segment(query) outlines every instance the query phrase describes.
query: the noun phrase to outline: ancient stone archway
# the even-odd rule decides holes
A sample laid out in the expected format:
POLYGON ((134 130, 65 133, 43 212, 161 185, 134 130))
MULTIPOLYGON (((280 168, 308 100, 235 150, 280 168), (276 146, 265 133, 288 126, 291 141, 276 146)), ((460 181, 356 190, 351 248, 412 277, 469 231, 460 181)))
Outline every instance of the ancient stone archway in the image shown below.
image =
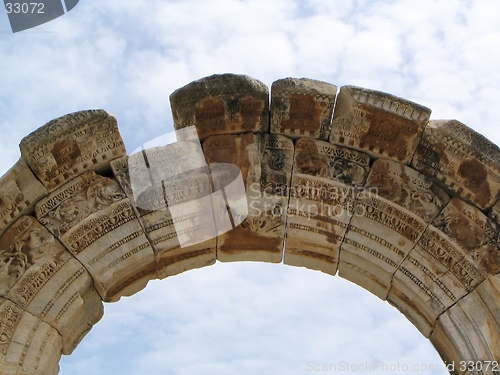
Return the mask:
MULTIPOLYGON (((204 78, 179 89, 170 96, 175 127, 179 132, 194 123, 203 148, 198 148, 189 136, 173 145, 145 150, 127 157, 114 117, 101 110, 76 112, 52 121, 21 140, 21 159, 0 179, 0 367, 3 374, 57 374, 60 354, 70 354, 103 313, 102 301, 113 301, 141 290, 150 279, 166 277, 221 261, 265 261, 306 267, 349 279, 396 307, 431 341, 446 362, 500 360, 500 260, 499 241, 500 209, 500 149, 458 121, 431 121, 429 108, 387 94, 351 86, 342 87, 307 79, 283 79, 272 84, 270 106, 268 87, 250 77, 226 74, 204 78), (232 174, 210 167, 220 162, 239 166, 246 193, 244 216, 240 202, 232 201, 225 182, 232 174), (158 167, 160 180, 134 191, 133 173, 150 173, 158 167), (217 236, 207 235, 190 242, 194 233, 215 223, 217 236), (174 213, 167 198, 184 204, 182 216, 174 213), (224 221, 236 227, 229 231, 218 230, 224 221), (224 210, 214 210, 214 199, 222 201, 224 210), (206 167, 193 166, 193 160, 207 160, 206 167), (145 163, 129 163, 135 157, 145 163)), ((493 368, 469 373, 500 373, 493 368)))

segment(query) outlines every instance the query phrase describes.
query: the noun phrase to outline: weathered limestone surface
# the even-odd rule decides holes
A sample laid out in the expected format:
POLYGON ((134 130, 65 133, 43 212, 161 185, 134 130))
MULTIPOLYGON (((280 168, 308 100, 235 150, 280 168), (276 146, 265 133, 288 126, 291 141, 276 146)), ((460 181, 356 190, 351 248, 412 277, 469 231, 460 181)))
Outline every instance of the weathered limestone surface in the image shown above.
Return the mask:
POLYGON ((271 87, 271 133, 282 134, 292 137, 310 137, 327 141, 329 135, 333 110, 337 92, 337 87, 331 84, 305 78, 300 79, 290 78, 285 78, 274 82, 271 87))
POLYGON ((116 301, 143 288, 151 278, 162 278, 222 261, 266 261, 310 268, 349 279, 396 307, 433 343, 445 362, 455 361, 457 374, 498 374, 491 370, 461 371, 460 361, 498 361, 500 357, 500 149, 458 121, 429 121, 429 108, 380 92, 349 86, 342 87, 335 101, 336 86, 312 80, 289 78, 273 83, 270 110, 267 86, 249 77, 230 74, 202 78, 172 93, 171 102, 178 143, 145 148, 127 157, 114 118, 103 111, 83 111, 55 119, 21 141, 21 160, 0 179, 0 374, 57 374, 60 354, 69 354, 103 314, 102 301, 116 301))
POLYGON ((25 311, 14 303, 4 298, 0 298, 0 367, 2 374, 11 375, 54 375, 58 373, 59 369, 58 362, 61 356, 62 346, 62 340, 56 329, 29 313, 25 311))
POLYGON ((171 94, 170 99, 175 129, 180 129, 189 126, 196 125, 200 139, 204 139, 211 135, 222 134, 232 134, 246 132, 253 132, 266 133, 269 129, 269 90, 262 82, 247 76, 228 74, 210 76, 193 82, 177 90, 171 94))
POLYGON ((330 138, 330 142, 358 149, 369 153, 374 157, 387 157, 405 164, 410 162, 431 113, 430 109, 407 100, 384 93, 353 86, 343 86, 340 90, 335 108, 330 138))
POLYGON ((498 147, 460 122, 454 120, 448 121, 430 121, 425 131, 412 162, 412 167, 435 179, 440 185, 451 193, 473 204, 482 210, 488 210, 498 200, 500 192, 500 153, 498 147))
POLYGON ((134 213, 131 203, 115 180, 100 176, 91 170, 67 183, 36 204, 36 215, 40 222, 48 228, 89 271, 93 278, 96 289, 106 301, 118 300, 120 296, 133 294, 145 287, 148 281, 155 276, 153 251, 134 213))
POLYGON ((36 202, 47 194, 47 190, 34 175, 24 161, 20 159, 4 176, 0 178, 0 235, 4 232, 7 227, 19 217, 24 214, 28 214, 32 212, 36 202))
POLYGON ((89 169, 101 172, 109 169, 109 163, 112 159, 126 155, 124 144, 118 131, 116 119, 103 110, 90 110, 69 114, 49 122, 23 139, 20 144, 21 156, 48 190, 52 191, 74 177, 89 169))
POLYGON ((70 354, 82 338, 103 315, 101 298, 94 288, 92 279, 85 268, 76 260, 52 234, 31 216, 23 216, 12 225, 3 235, 0 239, 0 263, 3 271, 0 277, 0 296, 9 299, 25 310, 57 329, 63 340, 63 354, 70 354))

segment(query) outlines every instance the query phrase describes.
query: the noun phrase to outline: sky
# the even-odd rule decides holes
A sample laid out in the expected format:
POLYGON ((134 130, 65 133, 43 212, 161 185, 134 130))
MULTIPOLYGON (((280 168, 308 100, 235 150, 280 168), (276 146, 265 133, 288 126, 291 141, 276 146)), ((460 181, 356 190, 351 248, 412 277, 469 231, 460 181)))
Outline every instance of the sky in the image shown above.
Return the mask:
MULTIPOLYGON (((173 129, 168 96, 176 89, 194 80, 217 73, 249 74, 270 86, 273 81, 287 77, 306 77, 341 85, 356 85, 397 95, 433 109, 431 119, 457 119, 499 145, 500 91, 500 2, 493 0, 410 0, 400 1, 378 0, 83 0, 65 15, 43 25, 13 34, 4 9, 0 7, 0 173, 5 173, 20 157, 18 145, 23 137, 54 118, 83 109, 102 108, 116 116, 128 152, 173 129)), ((309 374, 319 373, 323 365, 337 365, 336 372, 355 374, 397 374, 396 365, 418 366, 423 374, 446 374, 446 370, 433 346, 396 309, 348 281, 306 269, 276 264, 250 263, 221 263, 151 283, 142 292, 105 306, 105 316, 84 339, 72 355, 61 359, 60 375, 103 374, 140 375, 309 374)))

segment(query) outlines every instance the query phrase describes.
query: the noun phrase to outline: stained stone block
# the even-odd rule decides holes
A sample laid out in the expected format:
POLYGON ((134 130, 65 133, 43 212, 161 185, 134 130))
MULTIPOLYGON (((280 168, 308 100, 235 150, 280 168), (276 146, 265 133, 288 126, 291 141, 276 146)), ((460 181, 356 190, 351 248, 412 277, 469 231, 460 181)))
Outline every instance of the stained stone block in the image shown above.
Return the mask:
POLYGON ((388 296, 388 301, 399 309, 421 332, 424 336, 429 337, 437 319, 445 310, 454 304, 470 291, 470 287, 464 284, 464 278, 459 279, 453 265, 436 259, 436 254, 442 254, 446 251, 457 259, 457 262, 462 264, 467 261, 464 258, 460 259, 460 249, 448 246, 444 241, 438 251, 435 242, 447 240, 435 229, 427 229, 420 241, 408 255, 395 273, 392 282, 392 286, 388 296), (427 249, 425 245, 431 246, 427 249))
POLYGON ((210 135, 243 133, 247 132, 266 133, 269 129, 269 91, 266 85, 259 81, 248 76, 231 74, 223 74, 206 77, 191 83, 177 90, 170 95, 170 100, 175 129, 181 129, 185 127, 195 125, 201 141, 210 135))
POLYGON ((211 195, 212 191, 206 162, 199 141, 197 142, 180 142, 145 150, 141 153, 113 161, 111 165, 114 173, 133 205, 137 215, 155 252, 157 277, 162 278, 173 275, 192 269, 214 264, 216 259, 216 242, 217 230, 214 221, 214 212, 211 195))
POLYGON ((34 209, 34 206, 37 201, 47 194, 47 190, 42 185, 22 159, 20 159, 7 173, 0 178, 0 235, 7 229, 9 225, 22 215, 31 213, 34 209))
POLYGON ((286 213, 293 155, 293 142, 284 136, 270 135, 242 134, 244 135, 224 135, 208 137, 204 142, 203 146, 207 160, 211 163, 226 163, 235 164, 240 168, 247 194, 248 215, 242 223, 233 230, 219 236, 217 247, 217 259, 221 261, 254 261, 281 262, 284 242, 286 213))
POLYGON ((296 141, 294 161, 294 174, 304 174, 329 179, 350 186, 362 187, 364 183, 369 170, 370 159, 368 155, 351 149, 330 144, 330 143, 307 138, 301 138, 296 141))
POLYGON ((62 341, 56 329, 29 313, 25 311, 11 301, 0 298, 0 368, 3 375, 56 375, 59 371, 58 362, 61 356, 62 345, 62 341))
POLYGON ((374 157, 386 157, 405 164, 410 162, 423 131, 429 119, 431 110, 418 104, 385 93, 352 86, 342 86, 339 92, 334 112, 330 138, 330 142, 361 150, 368 153, 374 157))
POLYGON ((421 172, 432 177, 446 190, 485 211, 492 207, 499 197, 500 191, 500 152, 497 146, 465 125, 455 120, 441 121, 430 121, 426 129, 412 161, 412 166, 421 172))
POLYGON ((104 301, 116 301, 123 295, 131 295, 145 287, 148 281, 155 276, 154 253, 134 213, 131 203, 115 180, 97 175, 93 171, 89 171, 73 179, 36 204, 35 210, 38 220, 52 232, 88 270, 93 277, 96 288, 104 301))
POLYGON ((103 315, 103 306, 99 295, 94 288, 92 280, 86 269, 68 252, 60 242, 31 216, 23 216, 12 225, 3 235, 0 239, 0 254, 3 273, 0 277, 0 296, 10 299, 25 310, 36 316, 57 329, 62 336, 63 342, 63 354, 70 354, 83 337, 103 315))
POLYGON ((500 252, 498 238, 499 226, 485 215, 477 208, 457 198, 453 198, 436 219, 434 225, 456 242, 460 246, 464 249, 468 257, 475 266, 481 270, 489 274, 495 274, 500 272, 500 252))
POLYGON ((20 144, 21 156, 46 188, 51 191, 59 187, 74 177, 79 175, 88 170, 103 172, 109 170, 109 162, 113 159, 126 155, 125 148, 117 127, 116 119, 103 110, 87 110, 66 115, 51 121, 38 129, 23 139, 20 144))
MULTIPOLYGON (((475 362, 480 361, 484 364, 488 361, 497 361, 500 356, 500 327, 477 292, 473 292, 465 297, 440 316, 437 326, 431 337, 431 341, 444 355, 450 361, 454 361, 457 369, 461 361, 467 361, 471 360, 475 362)), ((499 371, 492 371, 491 365, 489 370, 475 368, 479 371, 470 371, 466 374, 494 374, 499 371)))
POLYGON ((293 172, 288 213, 287 238, 284 260, 285 264, 306 267, 334 275, 336 273, 339 249, 349 222, 353 214, 355 201, 357 193, 353 186, 360 186, 364 183, 369 167, 369 156, 356 151, 336 146, 329 143, 308 138, 301 138, 296 141, 293 172))
POLYGON ((432 179, 422 174, 407 166, 389 159, 379 158, 373 164, 365 186, 375 191, 382 197, 395 203, 416 214, 428 223, 432 222, 451 198, 441 188, 436 185, 432 179))
POLYGON ((358 284, 376 295, 385 301, 390 288, 392 277, 407 255, 419 239, 425 229, 426 224, 422 219, 411 212, 387 200, 368 190, 364 190, 358 195, 358 199, 355 204, 353 216, 342 244, 340 253, 339 272, 340 276, 358 284))
POLYGON ((271 90, 271 133, 282 134, 292 137, 310 137, 327 141, 329 135, 333 110, 337 91, 337 87, 331 84, 305 78, 286 78, 275 81, 272 85, 271 90))

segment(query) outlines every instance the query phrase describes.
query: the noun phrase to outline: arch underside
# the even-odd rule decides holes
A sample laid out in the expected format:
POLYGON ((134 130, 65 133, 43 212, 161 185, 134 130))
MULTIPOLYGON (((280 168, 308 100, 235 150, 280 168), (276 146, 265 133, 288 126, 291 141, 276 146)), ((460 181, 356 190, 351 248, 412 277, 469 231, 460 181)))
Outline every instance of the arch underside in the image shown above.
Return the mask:
MULTIPOLYGON (((458 121, 431 120, 428 108, 388 94, 351 86, 338 87, 309 79, 281 79, 272 84, 270 96, 267 86, 250 77, 227 74, 200 79, 174 92, 170 98, 178 142, 173 145, 152 148, 127 156, 115 119, 103 110, 80 111, 51 121, 20 141, 21 158, 0 180, 0 369, 3 374, 57 374, 60 354, 70 354, 103 313, 103 301, 112 302, 143 289, 150 279, 163 278, 222 261, 261 261, 305 267, 346 278, 395 306, 431 341, 445 362, 500 360, 500 255, 499 244, 500 204, 500 152, 496 146, 458 121), (233 199, 227 182, 235 176, 215 167, 224 163, 239 166, 245 201, 233 199), (183 138, 181 130, 195 124, 198 139, 183 138), (182 205, 181 213, 172 202, 182 205)), ((491 369, 469 373, 499 374, 491 369)))

